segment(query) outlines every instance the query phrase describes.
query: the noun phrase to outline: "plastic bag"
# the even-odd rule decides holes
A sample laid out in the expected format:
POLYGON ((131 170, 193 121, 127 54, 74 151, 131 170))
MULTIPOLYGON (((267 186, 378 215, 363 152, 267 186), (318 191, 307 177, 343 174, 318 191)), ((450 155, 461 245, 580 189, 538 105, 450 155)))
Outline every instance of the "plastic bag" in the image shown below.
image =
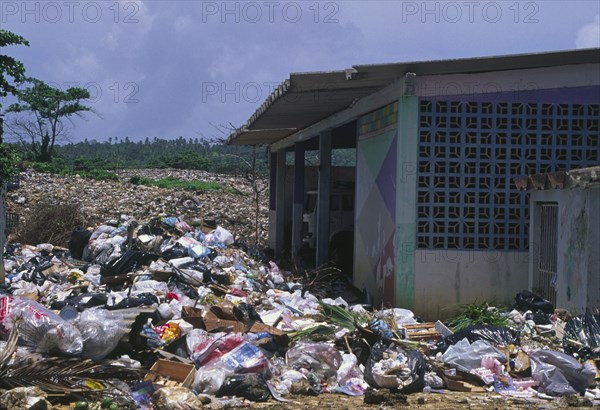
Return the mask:
POLYGON ((164 297, 168 292, 168 287, 165 282, 161 282, 154 280, 139 280, 132 285, 130 295, 137 295, 143 293, 153 293, 157 296, 161 296, 164 297))
POLYGON ((151 399, 154 406, 154 408, 165 410, 198 409, 203 407, 202 402, 190 389, 183 387, 162 387, 153 394, 151 399))
POLYGON ((269 389, 263 377, 257 374, 235 374, 226 377, 216 394, 217 397, 228 396, 235 396, 242 397, 255 402, 263 402, 268 401, 271 396, 269 389))
POLYGON ((481 340, 487 341, 495 345, 520 345, 520 339, 519 332, 509 328, 505 327, 490 325, 478 325, 474 326, 471 326, 457 333, 445 337, 439 342, 438 342, 433 350, 435 352, 445 352, 449 346, 454 345, 465 338, 470 342, 481 340))
POLYGON ((337 372, 342 362, 342 357, 339 351, 329 344, 320 342, 300 342, 286 352, 286 361, 287 365, 297 370, 302 368, 312 371, 322 380, 326 380, 337 375, 337 372))
POLYGON ((104 276, 120 275, 132 272, 142 265, 148 265, 153 261, 159 260, 159 256, 129 249, 122 256, 104 266, 101 273, 104 276))
POLYGON ((427 370, 427 364, 425 359, 421 353, 417 350, 406 350, 406 351, 393 343, 386 343, 380 339, 373 347, 365 368, 365 381, 375 388, 383 388, 398 389, 403 393, 407 393, 421 391, 425 385, 425 381, 424 377, 427 370))
POLYGON ((467 372, 481 367, 482 358, 489 357, 497 360, 504 364, 507 360, 505 354, 493 346, 489 342, 482 340, 478 340, 472 343, 465 338, 454 345, 449 347, 443 355, 442 358, 445 363, 450 366, 462 371, 467 372))
POLYGON ((68 247, 72 257, 76 259, 82 259, 85 246, 87 246, 92 234, 92 232, 80 226, 78 226, 72 231, 68 245, 68 247))
POLYGON ((175 259, 186 257, 188 254, 187 248, 179 243, 176 242, 171 239, 164 241, 160 246, 160 250, 162 255, 166 260, 170 260, 175 259))
POLYGON ((383 310, 378 312, 376 316, 377 318, 387 320, 390 324, 395 322, 398 327, 408 324, 413 324, 417 323, 414 316, 413 312, 407 309, 397 308, 383 310))
POLYGON ((123 336, 126 332, 122 317, 120 314, 96 307, 88 309, 82 312, 76 325, 82 335, 83 341, 83 350, 82 354, 84 358, 89 358, 97 361, 102 359, 114 350, 123 336))
POLYGON ((221 386, 226 376, 236 373, 268 373, 268 361, 259 348, 246 341, 239 335, 231 334, 215 341, 194 355, 194 359, 198 368, 193 385, 196 390, 202 392, 212 394, 216 393, 221 386))
POLYGON ((600 357, 600 324, 598 316, 589 313, 571 318, 564 329, 563 346, 565 352, 571 354, 576 353, 585 360, 591 358, 595 358, 600 357))
POLYGON ((72 355, 77 355, 81 353, 83 348, 83 339, 78 329, 73 325, 35 301, 24 298, 13 298, 7 296, 0 298, 0 322, 4 328, 5 332, 9 332, 14 326, 18 326, 19 335, 26 344, 35 348, 39 352, 46 353, 53 349, 57 349, 64 353, 72 355))
POLYGON ((192 329, 186 336, 186 343, 187 349, 191 356, 193 353, 203 351, 214 342, 214 336, 202 329, 192 329))
POLYGON ((218 227, 213 231, 207 235, 206 234, 205 241, 207 243, 222 243, 226 245, 232 245, 234 242, 233 234, 220 226, 216 226, 218 227))
POLYGON ((349 395, 356 396, 363 395, 368 385, 363 378, 363 374, 358 365, 357 357, 354 354, 351 353, 347 354, 343 354, 343 360, 337 372, 337 382, 339 386, 332 391, 342 393, 349 395))
POLYGON ((529 353, 532 369, 532 378, 540 383, 540 391, 551 396, 558 396, 582 393, 594 382, 595 372, 579 363, 576 359, 564 353, 550 350, 539 350, 534 352, 529 353))
POLYGON ((530 310, 535 313, 535 312, 540 311, 544 313, 550 314, 554 313, 554 308, 551 302, 527 290, 524 290, 515 296, 516 306, 517 309, 523 312, 530 310))

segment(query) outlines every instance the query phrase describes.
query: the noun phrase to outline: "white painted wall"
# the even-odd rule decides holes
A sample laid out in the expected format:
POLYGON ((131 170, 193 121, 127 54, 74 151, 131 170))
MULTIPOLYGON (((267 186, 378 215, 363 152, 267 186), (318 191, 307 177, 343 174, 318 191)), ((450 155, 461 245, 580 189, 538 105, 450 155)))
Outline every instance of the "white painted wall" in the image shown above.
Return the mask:
MULTIPOLYGON (((572 189, 531 191, 531 198, 532 232, 536 232, 539 228, 535 215, 538 211, 537 202, 558 202, 557 286, 557 307, 570 310, 574 314, 579 314, 595 307, 600 307, 600 188, 590 189, 581 189, 576 188, 572 189)), ((530 280, 535 283, 538 246, 530 246, 532 265, 530 271, 530 280)))
POLYGON ((516 294, 528 286, 528 252, 485 251, 465 250, 417 250, 414 255, 415 265, 415 287, 414 312, 426 320, 443 319, 453 315, 458 305, 462 304, 487 301, 491 303, 512 304, 516 294))

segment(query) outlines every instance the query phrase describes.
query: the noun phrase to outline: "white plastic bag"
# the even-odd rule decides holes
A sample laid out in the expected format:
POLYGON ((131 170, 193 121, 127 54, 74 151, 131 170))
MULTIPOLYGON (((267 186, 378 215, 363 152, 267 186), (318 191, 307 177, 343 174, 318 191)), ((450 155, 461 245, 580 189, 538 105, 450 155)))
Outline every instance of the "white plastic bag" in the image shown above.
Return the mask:
POLYGON ((483 340, 477 340, 471 344, 466 338, 464 338, 454 345, 449 347, 443 355, 442 358, 445 363, 450 366, 462 371, 469 372, 474 369, 481 367, 481 359, 485 357, 490 357, 496 359, 502 363, 506 363, 506 355, 488 342, 483 340))

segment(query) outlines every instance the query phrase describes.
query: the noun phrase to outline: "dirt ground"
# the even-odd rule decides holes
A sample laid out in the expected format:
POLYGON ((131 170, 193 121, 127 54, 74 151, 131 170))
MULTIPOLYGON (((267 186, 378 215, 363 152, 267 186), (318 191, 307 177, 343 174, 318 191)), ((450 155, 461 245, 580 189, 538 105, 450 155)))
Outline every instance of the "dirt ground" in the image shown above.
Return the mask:
POLYGON ((370 395, 356 397, 334 394, 322 394, 316 397, 298 396, 294 397, 287 403, 277 402, 273 400, 266 403, 253 403, 252 408, 276 410, 291 409, 330 409, 334 410, 373 409, 394 409, 398 408, 432 410, 471 409, 548 409, 571 408, 588 408, 593 407, 591 402, 583 398, 575 397, 564 397, 553 401, 535 398, 526 399, 505 397, 498 394, 486 393, 469 393, 448 391, 443 394, 435 393, 415 393, 407 395, 396 394, 381 390, 381 403, 366 404, 364 399, 370 395))

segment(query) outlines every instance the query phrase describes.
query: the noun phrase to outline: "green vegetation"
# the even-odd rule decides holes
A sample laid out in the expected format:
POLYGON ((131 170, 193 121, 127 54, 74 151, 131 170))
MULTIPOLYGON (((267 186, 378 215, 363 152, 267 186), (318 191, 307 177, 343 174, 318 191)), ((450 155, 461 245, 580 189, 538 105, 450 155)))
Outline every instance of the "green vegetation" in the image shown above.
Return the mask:
POLYGON ((0 143, 0 186, 4 185, 4 182, 10 179, 17 171, 16 165, 19 159, 16 151, 10 146, 6 144, 0 143))
MULTIPOLYGON (((14 94, 17 90, 17 85, 25 79, 25 68, 22 62, 13 58, 11 56, 0 54, 0 97, 5 97, 9 94, 14 94)), ((29 42, 23 37, 6 30, 0 28, 0 50, 4 50, 6 46, 19 45, 29 46, 29 42)), ((0 108, 2 105, 0 102, 0 108)))
POLYGON ((332 305, 323 302, 319 302, 323 310, 323 314, 327 319, 330 322, 336 325, 344 327, 352 331, 356 330, 356 325, 360 325, 367 320, 365 318, 340 306, 332 305))
POLYGON ((119 179, 116 174, 103 168, 90 165, 67 165, 62 161, 58 159, 54 159, 49 162, 26 162, 25 165, 41 173, 47 173, 63 175, 78 175, 84 178, 99 180, 111 180, 118 181, 119 179))
POLYGON ((130 178, 129 182, 135 185, 155 186, 156 187, 170 189, 177 189, 194 191, 199 192, 222 191, 226 191, 238 194, 243 194, 239 191, 231 188, 227 188, 220 184, 215 182, 203 181, 188 181, 182 180, 172 177, 165 178, 158 180, 154 180, 136 175, 130 178))
POLYGON ((7 113, 15 113, 11 118, 9 127, 13 135, 17 135, 23 146, 29 149, 36 161, 48 162, 52 159, 57 138, 60 138, 65 130, 63 120, 67 119, 71 120, 72 116, 83 117, 84 112, 92 111, 90 107, 83 105, 82 102, 90 98, 90 94, 86 89, 78 87, 72 87, 64 91, 50 86, 39 79, 27 78, 28 87, 14 91, 15 96, 17 96, 19 102, 12 104, 8 107, 7 113))
POLYGON ((147 138, 143 141, 133 142, 128 138, 118 139, 109 137, 107 142, 85 141, 74 144, 59 145, 55 146, 55 157, 59 157, 66 163, 75 166, 77 161, 87 160, 106 170, 128 168, 132 169, 147 168, 169 168, 203 170, 224 174, 245 175, 254 155, 256 156, 256 169, 259 175, 267 176, 268 170, 268 160, 267 149, 259 147, 255 152, 252 147, 244 146, 233 146, 218 142, 180 137, 176 139, 170 140, 156 138, 152 139, 147 138))
POLYGON ((459 313, 447 323, 451 330, 457 332, 473 325, 484 325, 507 326, 509 322, 507 317, 503 315, 503 310, 489 305, 485 300, 483 303, 479 304, 475 303, 463 305, 459 308, 459 313))

